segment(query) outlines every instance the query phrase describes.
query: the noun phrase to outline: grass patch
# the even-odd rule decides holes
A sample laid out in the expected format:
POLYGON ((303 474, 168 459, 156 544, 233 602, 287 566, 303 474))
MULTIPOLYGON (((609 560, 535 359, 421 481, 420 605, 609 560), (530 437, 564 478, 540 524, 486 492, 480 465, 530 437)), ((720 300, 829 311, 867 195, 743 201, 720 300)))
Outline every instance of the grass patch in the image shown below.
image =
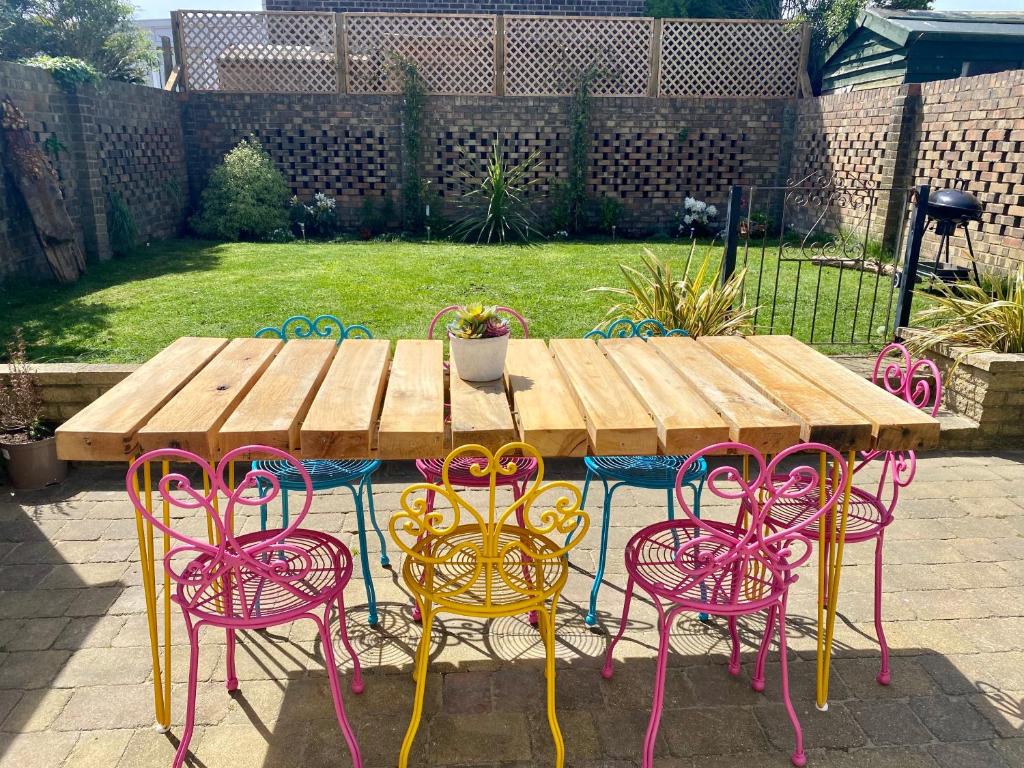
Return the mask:
MULTIPOLYGON (((176 240, 155 244, 129 257, 91 266, 89 273, 75 285, 7 284, 0 299, 0 339, 9 337, 14 326, 23 326, 33 360, 43 361, 141 362, 181 335, 248 336, 261 326, 278 323, 292 314, 334 313, 347 323, 364 323, 380 338, 422 337, 433 312, 446 304, 471 300, 510 305, 526 314, 532 334, 544 338, 580 336, 604 319, 611 298, 586 289, 623 284, 618 263, 638 265, 645 246, 682 268, 690 244, 675 242, 550 242, 535 246, 478 246, 452 243, 362 242, 265 244, 239 243, 218 244, 192 240, 176 240)), ((856 272, 844 273, 839 317, 851 316, 857 289, 856 272)), ((808 340, 812 321, 811 304, 799 294, 794 334, 808 340)), ((822 281, 838 280, 838 269, 801 266, 801 291, 810 286, 820 270, 822 281)), ((817 314, 831 323, 834 293, 823 291, 817 314)), ((721 245, 698 245, 695 266, 707 251, 720 259, 721 245)), ((794 302, 777 304, 776 315, 790 316, 794 302)), ((751 263, 747 297, 753 300, 755 265, 751 263)), ((772 254, 765 254, 765 273, 776 274, 772 254)), ((791 267, 784 264, 780 279, 785 286, 791 267)), ((872 296, 866 290, 860 304, 865 306, 872 296)))

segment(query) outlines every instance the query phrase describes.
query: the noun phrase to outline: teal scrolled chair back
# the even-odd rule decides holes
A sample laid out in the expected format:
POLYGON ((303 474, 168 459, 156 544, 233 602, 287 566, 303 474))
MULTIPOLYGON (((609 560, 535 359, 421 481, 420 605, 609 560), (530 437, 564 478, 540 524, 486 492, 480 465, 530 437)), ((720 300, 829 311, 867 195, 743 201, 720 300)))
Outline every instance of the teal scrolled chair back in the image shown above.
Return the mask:
POLYGON ((285 320, 280 327, 274 326, 268 326, 261 328, 255 332, 255 337, 274 337, 284 340, 291 338, 302 339, 329 339, 336 338, 336 343, 340 344, 343 340, 351 338, 373 338, 372 334, 366 326, 360 324, 346 325, 336 316, 329 314, 321 314, 312 319, 303 315, 294 315, 285 320))
POLYGON ((649 338, 655 336, 689 336, 688 332, 682 328, 669 329, 660 321, 654 318, 647 318, 635 321, 628 318, 622 317, 597 328, 585 334, 585 338, 649 338))

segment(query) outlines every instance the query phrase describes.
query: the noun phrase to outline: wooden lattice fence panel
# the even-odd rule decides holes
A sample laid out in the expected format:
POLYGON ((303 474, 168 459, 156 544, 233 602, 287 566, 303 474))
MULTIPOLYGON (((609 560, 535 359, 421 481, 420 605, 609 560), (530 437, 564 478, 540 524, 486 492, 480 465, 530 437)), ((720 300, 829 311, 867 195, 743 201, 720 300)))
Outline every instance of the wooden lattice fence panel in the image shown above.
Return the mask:
POLYGON ((663 24, 660 71, 659 96, 673 96, 792 97, 798 95, 801 61, 802 31, 800 25, 787 22, 671 20, 666 19, 663 24))
POLYGON ((495 44, 496 18, 492 15, 360 14, 346 14, 346 29, 348 93, 395 93, 400 91, 400 83, 394 63, 398 57, 414 61, 429 93, 453 95, 493 94, 495 90, 495 44))
POLYGON ((338 89, 336 55, 335 15, 331 13, 230 12, 181 11, 179 17, 187 88, 199 91, 335 93, 338 89))
POLYGON ((592 83, 590 94, 597 96, 639 96, 647 94, 650 74, 653 19, 640 18, 521 16, 508 16, 505 20, 505 92, 509 95, 566 95, 572 92, 580 74, 592 67, 600 74, 592 83))

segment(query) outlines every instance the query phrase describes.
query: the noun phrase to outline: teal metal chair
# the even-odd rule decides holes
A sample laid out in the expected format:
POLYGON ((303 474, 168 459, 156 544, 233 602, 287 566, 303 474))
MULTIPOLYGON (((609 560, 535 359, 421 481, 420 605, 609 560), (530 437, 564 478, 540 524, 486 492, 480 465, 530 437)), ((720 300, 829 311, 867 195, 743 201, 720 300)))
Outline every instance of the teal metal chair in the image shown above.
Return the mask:
MULTIPOLYGON (((378 622, 375 592, 368 558, 364 508, 368 511, 371 523, 380 543, 382 568, 390 569, 390 564, 385 539, 376 519, 373 497, 372 476, 380 465, 380 460, 308 460, 300 462, 312 481, 313 491, 345 487, 352 494, 356 511, 359 545, 359 556, 368 603, 368 622, 374 627, 378 622)), ((336 339, 337 345, 350 338, 372 338, 370 331, 363 325, 344 325, 336 316, 324 314, 313 318, 297 315, 288 318, 280 327, 268 326, 256 330, 255 337, 275 337, 286 341, 291 338, 336 339)), ((272 473, 281 485, 282 528, 288 527, 289 521, 288 491, 302 491, 306 488, 304 479, 294 465, 285 461, 269 461, 257 460, 252 463, 252 468, 272 473)), ((265 504, 261 509, 261 530, 266 530, 268 513, 265 504)))
MULTIPOLYGON (((611 508, 615 491, 624 486, 664 491, 666 495, 667 520, 675 520, 674 496, 678 471, 690 458, 684 455, 674 456, 585 456, 586 475, 582 493, 581 509, 585 509, 591 483, 595 478, 602 483, 604 494, 601 522, 601 536, 598 563, 590 596, 589 609, 585 619, 587 625, 593 627, 597 622, 597 599, 605 571, 611 508)), ((638 321, 621 318, 585 334, 585 338, 648 338, 652 336, 688 336, 684 329, 668 329, 660 321, 651 318, 638 321)), ((690 488, 694 501, 692 508, 699 518, 700 498, 707 472, 707 463, 702 458, 690 463, 685 475, 681 480, 681 487, 690 488)))

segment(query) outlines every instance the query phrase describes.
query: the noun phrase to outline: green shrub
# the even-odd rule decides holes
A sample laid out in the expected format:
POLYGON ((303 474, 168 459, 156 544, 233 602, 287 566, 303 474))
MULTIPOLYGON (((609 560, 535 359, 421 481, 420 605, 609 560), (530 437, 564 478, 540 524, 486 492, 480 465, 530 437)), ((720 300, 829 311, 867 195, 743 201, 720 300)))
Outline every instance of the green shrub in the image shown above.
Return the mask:
POLYGON ((208 184, 201 197, 201 210, 192 220, 192 226, 200 236, 216 239, 235 240, 269 240, 276 229, 289 229, 288 189, 282 173, 276 169, 271 158, 253 136, 240 142, 211 173, 208 184))
POLYGON ((127 256, 136 248, 138 237, 137 227, 131 211, 122 197, 116 193, 110 193, 107 213, 108 233, 112 251, 115 256, 127 256))
POLYGON ((100 81, 101 77, 97 70, 87 62, 80 59, 68 56, 52 56, 44 54, 39 54, 23 60, 19 63, 49 71, 54 80, 65 90, 73 91, 80 85, 94 84, 100 81))

